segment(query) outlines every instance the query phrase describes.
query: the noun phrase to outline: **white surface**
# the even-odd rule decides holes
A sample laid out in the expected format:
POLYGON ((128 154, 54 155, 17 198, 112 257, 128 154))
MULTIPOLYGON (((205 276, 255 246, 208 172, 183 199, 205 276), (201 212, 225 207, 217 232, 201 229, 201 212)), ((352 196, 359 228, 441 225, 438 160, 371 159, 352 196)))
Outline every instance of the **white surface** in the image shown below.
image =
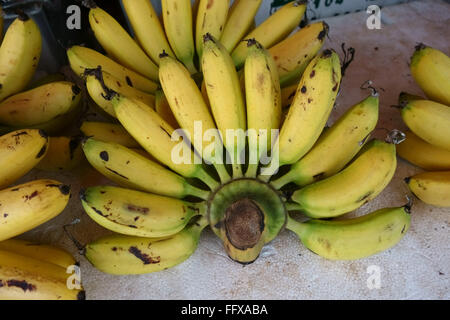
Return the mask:
MULTIPOLYGON (((227 257, 218 238, 209 229, 203 233, 198 249, 190 259, 178 266, 162 272, 137 276, 110 276, 94 269, 83 257, 79 257, 82 269, 82 278, 88 299, 450 299, 450 210, 435 208, 416 201, 413 208, 411 228, 400 243, 392 249, 368 258, 351 262, 328 261, 313 254, 303 246, 293 233, 285 230, 265 249, 259 259, 251 265, 243 266, 232 261, 227 257), (367 268, 372 265, 381 267, 381 288, 369 290, 367 286, 367 268)), ((398 110, 389 106, 396 104, 398 93, 403 90, 420 94, 420 90, 414 83, 408 69, 408 62, 417 42, 422 42, 450 53, 449 33, 450 5, 443 2, 427 0, 382 9, 382 18, 390 24, 383 24, 382 30, 367 30, 366 25, 367 16, 364 12, 326 19, 331 28, 330 38, 325 47, 333 47, 340 53, 340 44, 344 42, 356 49, 355 61, 346 72, 337 106, 330 121, 334 121, 345 109, 364 98, 369 93, 359 88, 362 83, 371 78, 377 88, 382 87, 379 128, 404 129, 398 110)), ((109 232, 96 225, 82 210, 78 197, 79 186, 73 177, 82 178, 84 184, 99 184, 94 178, 78 172, 52 176, 72 185, 73 195, 69 206, 60 216, 40 227, 27 233, 24 237, 44 242, 57 243, 75 254, 77 250, 62 231, 62 226, 77 217, 82 222, 71 229, 74 236, 84 243, 109 232)), ((408 191, 402 179, 420 170, 400 159, 394 181, 376 199, 358 210, 355 214, 365 213, 382 207, 403 205, 408 191)), ((53 175, 33 171, 22 180, 53 175)), ((381 129, 376 131, 377 136, 384 137, 385 131, 381 129)))

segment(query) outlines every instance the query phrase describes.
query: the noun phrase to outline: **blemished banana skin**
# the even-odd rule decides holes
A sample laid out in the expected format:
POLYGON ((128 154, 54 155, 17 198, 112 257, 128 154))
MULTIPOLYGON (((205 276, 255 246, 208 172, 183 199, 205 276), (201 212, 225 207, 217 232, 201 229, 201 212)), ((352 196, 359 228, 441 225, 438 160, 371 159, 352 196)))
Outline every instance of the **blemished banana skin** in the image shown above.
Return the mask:
POLYGON ((410 100, 401 105, 401 115, 403 120, 410 130, 419 137, 434 146, 450 151, 450 109, 448 106, 429 100, 410 100))
POLYGON ((80 283, 80 288, 69 289, 67 284, 70 274, 67 273, 67 269, 53 263, 32 257, 0 249, 0 300, 84 300, 86 295, 80 283))
POLYGON ((65 81, 59 81, 46 84, 30 90, 11 96, 0 103, 0 123, 11 126, 28 127, 48 122, 68 113, 73 110, 79 105, 81 98, 81 89, 71 82, 65 81))
POLYGON ((371 95, 352 107, 336 121, 336 123, 322 134, 312 149, 300 160, 291 166, 290 170, 283 176, 271 183, 277 190, 288 183, 293 182, 299 186, 304 186, 331 176, 341 171, 344 167, 360 150, 368 139, 369 135, 375 128, 378 121, 379 109, 379 99, 378 95, 371 95))
POLYGON ((384 208, 362 216, 355 218, 343 220, 320 220, 314 219, 300 223, 289 217, 286 228, 296 233, 301 241, 308 249, 324 258, 332 260, 353 260, 367 257, 392 247, 400 241, 409 229, 410 225, 410 207, 407 205, 403 207, 384 208))
POLYGON ((206 207, 205 203, 192 203, 176 199, 122 188, 107 186, 99 186, 97 187, 91 187, 81 192, 80 196, 83 207, 88 215, 95 221, 104 227, 118 233, 134 236, 147 237, 151 238, 162 237, 173 235, 181 231, 189 222, 192 217, 203 214, 204 216, 206 207))
POLYGON ((339 216, 352 211, 358 208, 367 202, 375 198, 387 185, 391 180, 395 172, 397 161, 395 144, 386 142, 379 140, 372 140, 366 144, 357 157, 343 170, 335 175, 325 179, 308 185, 294 192, 291 200, 298 204, 297 209, 302 211, 306 215, 313 218, 327 218, 339 216))
POLYGON ((424 172, 411 177, 406 178, 405 181, 414 195, 422 201, 428 204, 439 207, 450 207, 450 171, 435 171, 433 172, 424 172))
POLYGON ((34 228, 53 218, 62 212, 67 205, 70 195, 70 186, 66 185, 54 180, 43 179, 36 180, 8 188, 0 191, 0 203, 2 210, 2 222, 0 225, 0 241, 14 237, 34 228))
POLYGON ((48 146, 48 137, 43 131, 35 129, 25 129, 11 132, 0 137, 0 167, 2 168, 0 171, 0 190, 10 185, 30 171, 33 168, 45 157, 48 146))
POLYGON ((128 148, 139 148, 140 146, 134 138, 126 131, 124 127, 119 124, 106 122, 92 121, 84 121, 81 126, 80 129, 84 136, 88 137, 105 142, 109 142, 116 143, 128 148))
POLYGON ((85 250, 85 255, 88 261, 98 269, 106 273, 119 275, 132 274, 140 274, 161 271, 175 266, 181 263, 190 257, 195 251, 198 245, 201 232, 208 224, 206 219, 203 218, 187 226, 187 227, 180 232, 174 235, 160 238, 154 238, 138 237, 122 235, 113 235, 100 238, 86 245, 85 250))
MULTIPOLYGON (((263 47, 268 48, 282 40, 290 34, 300 23, 306 10, 306 5, 307 1, 301 0, 290 2, 278 10, 248 34, 243 37, 243 39, 256 39, 263 47)), ((237 68, 241 68, 245 61, 247 54, 246 42, 240 42, 234 49, 232 52, 232 57, 237 68)))
POLYGON ((410 67, 412 76, 416 82, 430 99, 434 101, 439 102, 450 107, 450 57, 443 52, 435 48, 430 47, 423 44, 419 44, 416 49, 411 59, 410 67))
POLYGON ((29 16, 22 12, 19 12, 19 15, 8 28, 6 32, 0 47, 0 101, 26 88, 36 69, 41 55, 42 43, 41 33, 36 23, 29 16))
POLYGON ((84 75, 86 69, 94 69, 100 66, 104 72, 106 72, 119 79, 121 82, 126 83, 130 86, 142 91, 149 93, 155 92, 159 87, 157 83, 144 77, 136 72, 125 67, 104 55, 92 49, 80 46, 72 46, 67 51, 67 56, 72 70, 81 77, 84 75))
POLYGON ((65 171, 74 169, 82 163, 84 157, 81 145, 81 136, 75 136, 71 137, 65 136, 61 136, 59 137, 50 137, 49 140, 47 153, 43 158, 36 166, 37 169, 48 171, 65 171))

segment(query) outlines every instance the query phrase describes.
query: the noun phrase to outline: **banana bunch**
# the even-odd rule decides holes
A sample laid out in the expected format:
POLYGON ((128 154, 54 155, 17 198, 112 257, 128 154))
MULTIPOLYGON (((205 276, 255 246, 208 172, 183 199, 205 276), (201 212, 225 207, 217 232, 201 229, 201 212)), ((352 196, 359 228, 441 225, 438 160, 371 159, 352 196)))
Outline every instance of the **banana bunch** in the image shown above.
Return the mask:
POLYGON ((413 78, 426 95, 428 99, 403 92, 399 97, 399 106, 402 118, 409 130, 406 134, 406 140, 398 147, 398 153, 402 158, 419 167, 428 171, 405 179, 412 193, 425 203, 443 207, 450 207, 450 181, 449 177, 450 169, 450 57, 436 49, 419 43, 411 59, 410 67, 413 78))
POLYGON ((40 244, 18 239, 11 239, 0 242, 0 300, 85 300, 85 293, 78 278, 72 279, 69 271, 77 266, 77 263, 71 254, 62 249, 53 246, 40 244))
MULTIPOLYGON (((190 16, 190 2, 164 0, 162 17, 167 35, 167 42, 173 50, 158 55, 160 89, 154 93, 155 102, 127 93, 103 77, 86 78, 87 82, 96 80, 98 104, 106 104, 120 124, 85 122, 81 129, 87 137, 82 144, 84 154, 92 166, 115 184, 88 187, 80 193, 81 204, 92 220, 116 234, 98 239, 85 245, 85 257, 97 268, 110 274, 138 274, 160 271, 179 264, 191 256, 198 246, 201 231, 208 226, 221 239, 230 258, 241 263, 249 263, 257 259, 264 245, 273 240, 285 226, 297 234, 306 247, 328 259, 359 259, 390 248, 401 239, 409 228, 411 206, 385 208, 355 219, 329 220, 357 209, 380 194, 390 182, 396 169, 396 141, 392 132, 385 141, 369 138, 378 123, 379 95, 374 92, 350 108, 328 129, 324 130, 338 94, 341 82, 341 60, 334 50, 328 49, 319 52, 329 28, 323 21, 301 29, 291 37, 283 39, 301 20, 305 7, 302 1, 293 1, 278 11, 264 23, 250 31, 251 20, 261 1, 235 1, 228 18, 240 23, 225 26, 226 41, 222 42, 220 33, 225 15, 220 5, 208 7, 208 1, 199 0, 196 17, 205 23, 193 25, 190 16), (204 78, 191 77, 195 53, 200 54, 198 68, 204 78), (311 219, 301 223, 291 218, 292 211, 299 211, 311 219), (185 35, 194 29, 200 46, 193 46, 192 38, 185 35), (173 16, 185 24, 177 34, 173 16), (250 38, 238 43, 242 34, 252 34, 250 38), (283 123, 283 105, 290 108, 283 123), (238 36, 231 32, 234 27, 241 28, 238 36), (199 29, 204 35, 197 37, 199 29)), ((149 4, 137 2, 151 16, 146 25, 158 23, 149 4)), ((157 42, 143 46, 150 53, 154 45, 166 46, 165 37, 159 36, 157 42)), ((145 42, 137 18, 133 23, 140 43, 145 42)), ((134 2, 125 0, 129 15, 134 2)))

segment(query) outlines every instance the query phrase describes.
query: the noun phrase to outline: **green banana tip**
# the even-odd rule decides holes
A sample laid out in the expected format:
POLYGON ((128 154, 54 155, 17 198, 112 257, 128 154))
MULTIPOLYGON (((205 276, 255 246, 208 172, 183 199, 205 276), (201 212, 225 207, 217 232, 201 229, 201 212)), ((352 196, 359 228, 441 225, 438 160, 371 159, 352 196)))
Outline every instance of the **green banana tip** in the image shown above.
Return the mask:
POLYGON ((205 43, 209 41, 213 42, 213 43, 215 42, 213 37, 209 32, 203 35, 203 43, 205 43))
POLYGON ((262 45, 254 38, 249 38, 251 39, 245 39, 243 40, 247 42, 247 46, 248 48, 254 46, 258 49, 262 49, 262 45))
POLYGON ((169 57, 168 53, 164 50, 163 49, 162 53, 159 54, 159 58, 161 59, 164 58, 169 57))
POLYGON ((418 43, 415 47, 415 52, 428 48, 428 46, 422 43, 418 43))

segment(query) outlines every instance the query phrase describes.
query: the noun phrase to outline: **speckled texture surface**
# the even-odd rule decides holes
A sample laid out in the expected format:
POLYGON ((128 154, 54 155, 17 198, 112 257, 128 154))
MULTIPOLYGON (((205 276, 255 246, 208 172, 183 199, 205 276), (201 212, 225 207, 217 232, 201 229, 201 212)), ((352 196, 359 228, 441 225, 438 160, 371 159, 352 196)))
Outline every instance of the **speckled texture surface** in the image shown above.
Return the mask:
MULTIPOLYGON (((203 233, 198 249, 190 259, 178 266, 159 273, 135 276, 111 276, 96 270, 82 257, 78 256, 82 269, 82 278, 88 299, 450 299, 450 209, 438 209, 416 201, 412 214, 411 228, 402 241, 392 249, 365 259, 349 262, 328 261, 313 254, 302 245, 293 233, 285 230, 265 248, 259 259, 251 265, 243 266, 231 261, 226 255, 219 240, 208 230, 203 233), (373 264, 381 269, 381 288, 372 290, 367 287, 367 268, 373 264)), ((330 120, 330 124, 350 106, 364 98, 369 93, 359 88, 365 80, 372 80, 381 93, 379 128, 394 129, 404 129, 398 110, 389 106, 396 104, 398 93, 403 90, 421 94, 409 73, 408 61, 417 42, 423 42, 450 54, 450 32, 448 26, 450 22, 450 5, 438 0, 427 0, 384 8, 382 12, 383 26, 381 30, 367 30, 366 25, 367 16, 364 12, 326 19, 331 29, 327 47, 334 47, 340 54, 340 43, 356 48, 356 59, 347 71, 337 105, 330 120)), ((98 175, 80 171, 63 174, 51 174, 33 171, 21 180, 23 181, 38 177, 53 177, 72 184, 73 194, 69 207, 58 217, 22 237, 48 243, 56 243, 77 255, 77 250, 62 230, 62 225, 80 217, 81 222, 70 229, 75 237, 83 243, 109 232, 95 224, 82 210, 77 196, 80 186, 76 178, 80 178, 85 186, 100 183, 98 175)), ((408 191, 402 179, 421 170, 399 159, 398 169, 392 182, 377 198, 349 216, 363 214, 382 207, 403 205, 408 191)), ((386 130, 378 129, 374 134, 379 137, 384 137, 386 130)))

